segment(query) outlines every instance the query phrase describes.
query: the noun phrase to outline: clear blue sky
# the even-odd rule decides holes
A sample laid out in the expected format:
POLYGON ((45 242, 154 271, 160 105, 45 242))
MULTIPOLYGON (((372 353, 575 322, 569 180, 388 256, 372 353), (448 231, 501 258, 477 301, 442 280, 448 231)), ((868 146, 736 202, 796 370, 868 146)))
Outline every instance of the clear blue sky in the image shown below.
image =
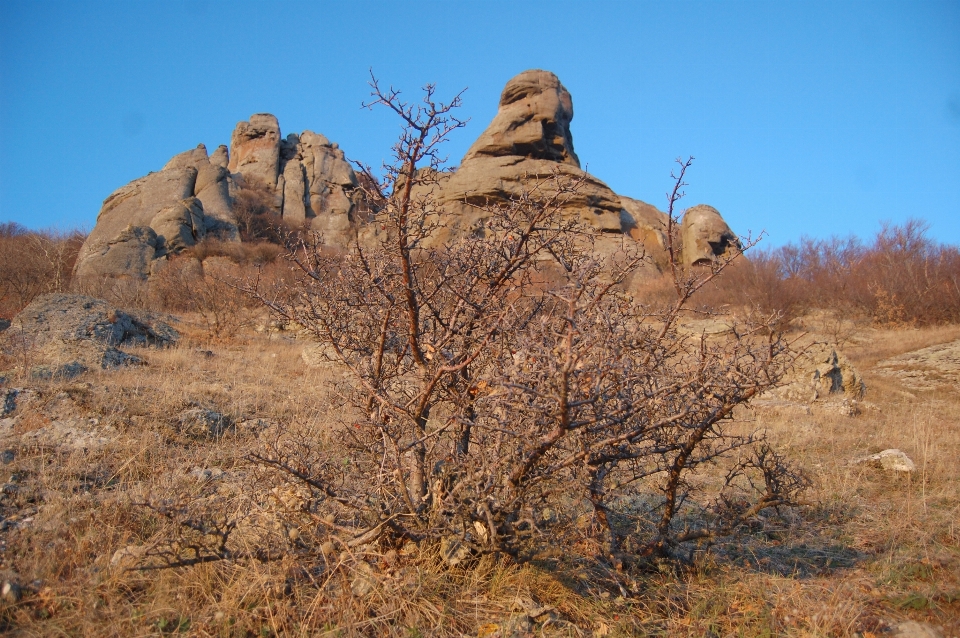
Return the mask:
POLYGON ((503 83, 522 70, 539 67, 556 73, 574 96, 574 148, 589 170, 618 192, 663 207, 674 157, 695 155, 686 204, 708 203, 719 209, 737 233, 768 231, 772 247, 802 236, 873 235, 883 220, 926 219, 938 240, 960 245, 960 1, 903 1, 642 2, 533 0, 333 2, 166 1, 80 2, 4 0, 0 4, 0 221, 15 221, 31 227, 92 227, 103 199, 129 181, 160 168, 172 155, 205 142, 209 150, 229 141, 235 122, 261 111, 277 114, 284 134, 312 129, 339 143, 349 157, 376 164, 387 156, 398 125, 386 112, 361 111, 369 69, 413 97, 424 83, 435 82, 443 96, 467 87, 463 112, 472 122, 447 148, 454 163, 493 118, 503 83))

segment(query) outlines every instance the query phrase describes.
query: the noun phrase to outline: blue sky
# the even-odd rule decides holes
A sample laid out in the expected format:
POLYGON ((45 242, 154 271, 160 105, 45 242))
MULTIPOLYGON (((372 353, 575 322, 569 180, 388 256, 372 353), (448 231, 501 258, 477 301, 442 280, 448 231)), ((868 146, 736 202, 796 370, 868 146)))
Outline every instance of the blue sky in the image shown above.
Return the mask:
POLYGON ((258 111, 276 114, 284 134, 312 129, 339 143, 349 157, 376 164, 386 157, 399 126, 387 113, 362 110, 369 69, 413 98, 424 83, 434 82, 443 96, 467 87, 462 114, 472 119, 446 149, 455 164, 493 117, 504 82, 527 68, 555 71, 574 97, 574 147, 587 169, 617 191, 663 208, 674 158, 696 156, 684 205, 708 203, 718 208, 737 233, 767 231, 769 247, 809 236, 873 235, 884 220, 926 219, 934 239, 960 245, 960 1, 801 1, 751 2, 505 1, 258 2, 184 1, 71 2, 4 0, 0 5, 0 221, 15 221, 30 227, 92 227, 103 199, 124 184, 162 166, 172 155, 205 142, 209 150, 228 142, 235 123, 258 111))

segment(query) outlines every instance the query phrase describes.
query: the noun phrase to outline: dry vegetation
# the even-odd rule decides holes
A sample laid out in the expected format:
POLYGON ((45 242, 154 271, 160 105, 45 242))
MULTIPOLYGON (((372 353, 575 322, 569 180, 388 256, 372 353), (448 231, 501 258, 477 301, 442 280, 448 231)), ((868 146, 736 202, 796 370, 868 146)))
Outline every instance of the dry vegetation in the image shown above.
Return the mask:
MULTIPOLYGON (((322 442, 337 437, 330 396, 343 371, 334 367, 305 368, 299 357, 303 344, 284 332, 267 335, 243 331, 229 342, 213 341, 197 317, 177 326, 188 336, 176 349, 137 351, 151 363, 145 369, 92 372, 70 383, 30 383, 40 394, 18 407, 18 436, 73 414, 98 421, 82 426, 104 437, 103 447, 72 449, 23 441, 3 453, 3 576, 22 585, 22 598, 1 602, 5 627, 22 635, 350 635, 484 635, 491 623, 523 625, 525 616, 537 613, 534 635, 877 635, 897 620, 915 618, 945 627, 945 636, 960 633, 960 545, 958 472, 960 405, 954 385, 909 395, 886 377, 872 373, 872 364, 905 351, 960 338, 957 327, 903 331, 858 326, 847 352, 867 377, 869 402, 860 417, 841 416, 816 406, 807 414, 742 411, 736 424, 747 429, 762 427, 814 478, 807 504, 784 524, 760 518, 735 542, 717 544, 690 563, 658 562, 652 568, 623 574, 601 561, 568 555, 544 556, 526 563, 489 556, 455 568, 446 565, 433 545, 345 549, 315 556, 315 560, 225 561, 160 571, 134 570, 137 548, 123 558, 124 547, 148 548, 167 540, 163 518, 136 503, 176 493, 202 495, 249 505, 270 490, 246 459, 292 423, 322 442), (848 461, 890 446, 904 449, 920 468, 912 477, 895 477, 848 461), (214 438, 185 428, 178 415, 196 406, 222 413, 231 425, 214 438)), ((271 534, 277 548, 294 548, 299 532, 282 526, 297 505, 297 495, 279 493, 260 499, 261 528, 248 533, 271 534)))
POLYGON ((15 223, 0 223, 0 319, 9 319, 40 294, 65 291, 69 289, 73 267, 86 235, 76 231, 31 231, 15 223))
MULTIPOLYGON (((499 231, 486 240, 422 254, 394 242, 406 232, 414 245, 431 229, 429 201, 407 208, 382 200, 373 212, 393 229, 376 260, 327 255, 305 242, 284 261, 276 243, 203 243, 172 259, 149 283, 103 291, 116 303, 172 312, 183 338, 173 349, 133 349, 147 367, 90 371, 68 382, 6 375, 0 436, 0 581, 12 584, 0 597, 0 629, 19 635, 375 636, 881 636, 901 620, 916 619, 960 637, 960 370, 936 373, 922 389, 908 389, 888 370, 895 355, 960 340, 957 249, 930 242, 921 223, 884 228, 873 243, 809 241, 755 256, 712 279, 726 264, 651 289, 638 306, 602 283, 583 249, 581 231, 556 219, 556 199, 532 195, 490 212, 499 231), (797 339, 839 343, 869 387, 858 416, 841 415, 828 403, 751 405, 748 400, 779 380, 792 356, 784 345, 797 339), (752 332, 697 340, 676 329, 690 299, 710 311, 775 319, 752 332), (851 461, 887 448, 901 448, 918 464, 913 474, 894 474, 851 461), (622 434, 625 445, 612 448, 582 421, 622 434), (430 302, 414 307, 428 319, 419 325, 404 291, 412 289, 430 302), (562 272, 538 270, 545 251, 569 266, 562 272), (306 367, 301 352, 319 339, 321 364, 306 367), (693 431, 696 462, 675 467, 693 431), (647 392, 643 411, 627 411, 639 386, 647 392), (766 466, 755 450, 784 453, 766 466), (568 429, 546 447, 559 419, 568 429), (584 461, 575 472, 562 464, 572 456, 584 461)), ((0 238, 23 251, 32 241, 52 245, 36 267, 17 259, 2 266, 3 281, 44 282, 32 288, 3 287, 5 314, 42 292, 63 289, 74 239, 12 230, 0 238)), ((246 238, 273 240, 266 197, 254 189, 244 196, 246 238)), ((413 183, 417 164, 401 161, 393 178, 413 183)))

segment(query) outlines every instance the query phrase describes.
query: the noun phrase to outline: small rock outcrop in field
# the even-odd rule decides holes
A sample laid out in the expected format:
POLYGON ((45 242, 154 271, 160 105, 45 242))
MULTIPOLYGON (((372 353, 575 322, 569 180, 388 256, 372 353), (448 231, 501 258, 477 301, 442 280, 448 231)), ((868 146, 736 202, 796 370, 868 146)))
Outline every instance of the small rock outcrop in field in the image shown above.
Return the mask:
POLYGON ((881 375, 894 378, 906 388, 913 390, 931 390, 950 387, 960 391, 960 339, 950 342, 931 346, 886 359, 876 364, 875 371, 881 375))
POLYGON ((877 453, 857 460, 856 464, 867 463, 891 472, 904 472, 908 473, 916 471, 916 466, 912 459, 905 453, 898 449, 887 449, 877 453))
POLYGON ((856 401, 863 398, 866 388, 860 374, 847 358, 827 344, 815 344, 795 361, 793 373, 789 376, 785 384, 770 394, 776 397, 795 401, 808 402, 825 399, 847 399, 856 401))
POLYGON ((4 335, 4 347, 11 355, 28 363, 34 376, 51 376, 72 377, 89 368, 104 368, 143 363, 140 358, 121 351, 116 346, 167 346, 176 342, 180 336, 173 328, 148 313, 128 313, 109 306, 105 301, 87 296, 55 293, 39 296, 13 319, 13 328, 4 335))

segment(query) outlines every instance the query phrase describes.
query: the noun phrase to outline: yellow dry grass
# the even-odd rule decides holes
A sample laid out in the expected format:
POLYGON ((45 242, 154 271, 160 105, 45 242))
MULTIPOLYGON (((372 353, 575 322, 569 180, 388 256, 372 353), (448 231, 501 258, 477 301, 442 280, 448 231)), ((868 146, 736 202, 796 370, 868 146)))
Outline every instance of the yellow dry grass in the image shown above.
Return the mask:
POLYGON ((105 447, 89 450, 7 444, 15 456, 0 468, 3 483, 0 578, 20 583, 23 597, 0 600, 2 630, 21 636, 95 635, 100 636, 472 636, 541 635, 576 636, 879 636, 896 622, 913 618, 942 628, 944 636, 960 636, 960 391, 952 386, 924 392, 903 392, 894 379, 870 372, 879 360, 960 337, 960 326, 901 331, 858 328, 844 348, 869 385, 863 414, 851 418, 817 405, 808 413, 744 412, 742 428, 763 427, 815 480, 807 508, 789 516, 788 523, 718 544, 689 567, 661 563, 659 571, 633 575, 635 590, 623 592, 599 564, 561 558, 521 565, 486 557, 465 569, 447 568, 431 547, 406 548, 394 559, 370 550, 362 557, 372 570, 358 574, 356 556, 333 556, 317 570, 285 559, 267 564, 222 562, 169 570, 141 571, 111 564, 117 550, 154 542, 159 529, 155 515, 136 504, 152 496, 196 490, 195 467, 242 473, 245 453, 255 442, 259 431, 292 424, 312 432, 336 433, 329 398, 337 373, 302 365, 302 341, 247 332, 211 343, 200 326, 184 322, 185 339, 176 349, 138 351, 150 364, 143 368, 92 372, 70 382, 33 383, 41 395, 19 410, 21 427, 40 427, 59 414, 78 413, 110 437, 105 447), (192 405, 216 410, 243 425, 219 438, 197 438, 176 430, 176 415, 192 405), (888 448, 900 448, 918 464, 910 477, 892 476, 851 460, 888 448))

